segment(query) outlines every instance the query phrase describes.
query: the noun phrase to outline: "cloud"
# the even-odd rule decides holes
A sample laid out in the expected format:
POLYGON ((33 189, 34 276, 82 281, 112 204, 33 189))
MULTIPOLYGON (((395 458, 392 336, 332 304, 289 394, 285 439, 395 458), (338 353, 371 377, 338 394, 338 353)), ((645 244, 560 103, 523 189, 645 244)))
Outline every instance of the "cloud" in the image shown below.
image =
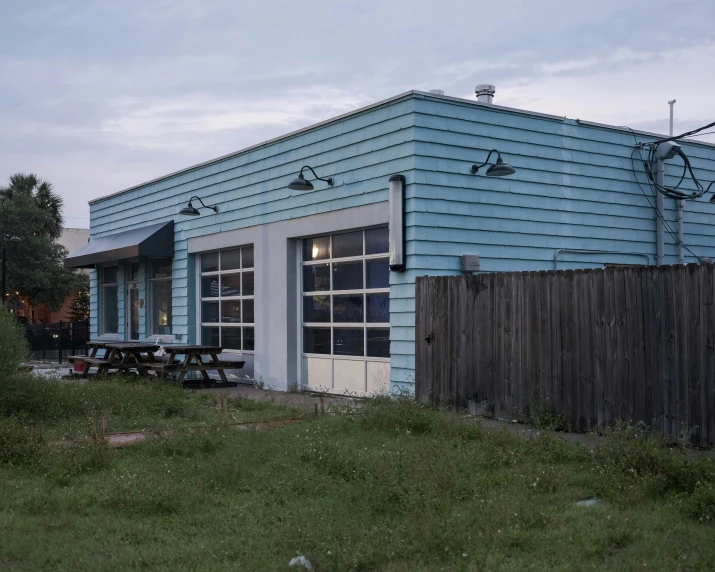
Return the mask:
POLYGON ((476 83, 496 83, 496 103, 537 111, 659 131, 667 130, 667 100, 676 97, 676 125, 687 126, 715 115, 712 103, 715 75, 709 72, 715 59, 715 3, 692 0, 603 0, 595 4, 562 0, 503 0, 498 3, 446 0, 436 4, 387 0, 377 3, 354 0, 270 0, 260 3, 247 0, 128 0, 118 3, 71 0, 36 0, 5 5, 0 26, 0 122, 0 181, 17 171, 31 171, 51 180, 65 199, 70 216, 89 217, 86 201, 277 136, 413 88, 441 88, 451 95, 473 99, 476 83))
POLYGON ((368 95, 362 95, 329 86, 313 86, 290 98, 285 98, 280 94, 254 101, 210 97, 206 94, 171 98, 146 105, 142 99, 122 99, 111 101, 109 107, 113 112, 102 124, 101 131, 109 135, 116 143, 134 149, 186 149, 209 145, 217 133, 236 132, 262 126, 274 126, 289 131, 296 126, 319 121, 324 118, 341 114, 368 104, 371 100, 368 95))

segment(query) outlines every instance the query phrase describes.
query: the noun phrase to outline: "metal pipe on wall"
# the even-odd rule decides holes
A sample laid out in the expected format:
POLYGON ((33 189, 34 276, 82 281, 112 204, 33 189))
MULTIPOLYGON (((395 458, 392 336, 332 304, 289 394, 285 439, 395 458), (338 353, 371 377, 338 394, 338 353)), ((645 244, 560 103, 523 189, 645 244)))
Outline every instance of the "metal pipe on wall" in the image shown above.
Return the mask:
MULTIPOLYGON (((664 196, 659 190, 656 194, 656 208, 657 212, 656 225, 656 255, 657 265, 660 266, 664 264, 664 204, 664 196)), ((664 187, 664 169, 665 171, 664 160, 661 156, 656 159, 656 186, 664 187)))
MULTIPOLYGON (((677 236, 679 244, 678 245, 678 263, 682 265, 685 261, 684 240, 684 207, 685 205, 684 200, 676 200, 677 220, 677 236)), ((673 136, 674 114, 674 105, 677 101, 675 99, 668 101, 670 109, 669 136, 673 136)))
POLYGON ((558 258, 559 254, 564 253, 587 254, 600 254, 623 255, 642 257, 646 259, 646 265, 650 265, 651 260, 649 255, 644 253, 600 250, 579 249, 563 248, 555 250, 553 261, 554 270, 558 270, 558 258))

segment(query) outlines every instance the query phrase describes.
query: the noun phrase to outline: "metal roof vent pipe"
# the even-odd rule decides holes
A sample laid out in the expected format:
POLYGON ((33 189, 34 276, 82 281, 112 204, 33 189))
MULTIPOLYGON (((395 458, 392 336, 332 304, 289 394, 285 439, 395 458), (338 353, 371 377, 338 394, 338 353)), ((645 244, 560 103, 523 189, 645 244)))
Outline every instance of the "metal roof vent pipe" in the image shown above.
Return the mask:
POLYGON ((495 94, 495 86, 491 84, 480 84, 475 87, 475 91, 478 101, 484 103, 493 103, 493 98, 495 94))
POLYGON ((429 93, 439 95, 444 95, 444 90, 438 89, 431 89, 430 88, 429 93))

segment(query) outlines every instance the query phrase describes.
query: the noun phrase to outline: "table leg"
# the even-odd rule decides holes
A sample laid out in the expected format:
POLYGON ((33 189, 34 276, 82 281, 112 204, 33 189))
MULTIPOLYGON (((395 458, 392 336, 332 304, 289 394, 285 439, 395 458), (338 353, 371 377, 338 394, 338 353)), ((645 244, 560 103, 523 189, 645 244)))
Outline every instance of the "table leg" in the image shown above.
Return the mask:
POLYGON ((211 354, 212 363, 216 365, 216 370, 220 378, 223 383, 228 383, 227 378, 223 369, 220 365, 220 362, 217 354, 213 353, 215 354, 211 354))
POLYGON ((106 360, 110 362, 110 365, 98 368, 98 374, 109 374, 109 369, 117 354, 121 359, 122 355, 120 351, 113 348, 110 351, 108 356, 105 355, 106 360))
MULTIPOLYGON (((184 359, 183 366, 185 368, 189 366, 190 364, 191 359, 191 355, 187 354, 184 359)), ((185 369, 180 372, 178 379, 178 384, 182 384, 184 380, 186 372, 185 369)))
MULTIPOLYGON (((201 372, 204 382, 208 384, 212 382, 211 381, 210 377, 208 373, 209 372, 202 368, 201 372)), ((204 366, 203 360, 202 359, 200 355, 196 355, 195 358, 198 366, 204 366)))

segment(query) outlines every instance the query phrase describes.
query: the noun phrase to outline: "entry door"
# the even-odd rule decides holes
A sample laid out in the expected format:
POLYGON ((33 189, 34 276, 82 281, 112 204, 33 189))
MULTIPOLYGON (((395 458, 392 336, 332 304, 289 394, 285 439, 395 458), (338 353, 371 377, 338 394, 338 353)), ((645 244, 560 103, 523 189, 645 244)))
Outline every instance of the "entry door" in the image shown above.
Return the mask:
POLYGON ((137 283, 128 283, 127 288, 127 301, 126 310, 127 316, 126 325, 129 340, 134 341, 139 340, 139 310, 140 306, 139 299, 139 291, 137 283))

